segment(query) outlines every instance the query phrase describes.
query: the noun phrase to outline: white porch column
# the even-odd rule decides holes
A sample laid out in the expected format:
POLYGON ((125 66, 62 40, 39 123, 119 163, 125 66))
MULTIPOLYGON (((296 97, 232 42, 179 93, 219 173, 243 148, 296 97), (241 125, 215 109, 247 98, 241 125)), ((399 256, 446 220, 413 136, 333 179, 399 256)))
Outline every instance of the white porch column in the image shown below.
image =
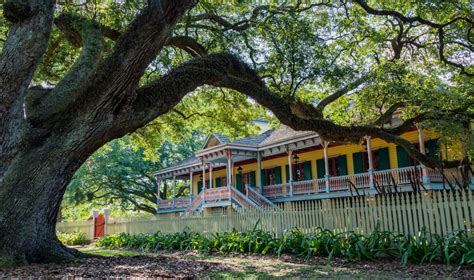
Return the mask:
POLYGON ((236 174, 234 172, 235 167, 235 163, 232 157, 232 152, 231 155, 231 185, 235 187, 237 186, 233 184, 235 183, 236 185, 236 174))
POLYGON ((292 196, 293 194, 292 190, 293 178, 292 161, 292 155, 293 151, 290 149, 288 145, 286 146, 285 146, 288 157, 289 173, 289 196, 292 196))
POLYGON ((471 171, 468 167, 469 161, 468 147, 467 143, 472 143, 472 141, 474 141, 471 137, 470 128, 471 130, 471 122, 467 122, 465 123, 464 124, 464 130, 463 134, 465 140, 461 142, 462 147, 462 154, 463 166, 461 172, 466 173, 468 177, 468 184, 474 185, 474 177, 471 171))
POLYGON ((203 176, 202 181, 202 190, 204 191, 206 188, 206 179, 205 166, 206 168, 205 163, 203 158, 202 160, 202 178, 203 176))
POLYGON ((226 151, 227 161, 227 186, 232 186, 232 155, 230 150, 228 150, 226 151))
MULTIPOLYGON (((425 145, 423 132, 422 127, 421 125, 416 125, 418 133, 418 139, 420 151, 421 154, 426 155, 426 150, 425 145)), ((422 173, 422 180, 424 184, 430 184, 430 179, 428 173, 428 171, 425 165, 421 163, 422 173)))
POLYGON ((209 188, 212 189, 213 185, 213 178, 212 174, 213 168, 211 163, 209 163, 209 188))
POLYGON ((194 196, 193 195, 193 173, 194 172, 190 171, 190 180, 189 178, 190 182, 190 197, 194 196))
POLYGON ((368 171, 369 175, 369 187, 371 188, 375 188, 374 176, 373 171, 374 173, 373 155, 371 145, 371 136, 365 136, 364 139, 365 137, 367 147, 367 151, 369 167, 368 171))
POLYGON ((257 152, 257 169, 258 178, 259 178, 257 183, 256 183, 258 187, 259 193, 261 194, 263 190, 263 187, 261 183, 262 181, 261 164, 261 156, 260 152, 257 152))
POLYGON ((173 188, 172 192, 173 200, 176 196, 176 175, 173 175, 173 188))
POLYGON ((156 203, 157 203, 156 210, 158 213, 159 208, 160 196, 161 180, 158 176, 157 178, 157 199, 156 203))
POLYGON ((325 171, 325 182, 326 192, 328 193, 330 192, 329 177, 330 177, 329 170, 328 151, 329 142, 323 140, 323 143, 322 143, 324 151, 324 155, 325 171))

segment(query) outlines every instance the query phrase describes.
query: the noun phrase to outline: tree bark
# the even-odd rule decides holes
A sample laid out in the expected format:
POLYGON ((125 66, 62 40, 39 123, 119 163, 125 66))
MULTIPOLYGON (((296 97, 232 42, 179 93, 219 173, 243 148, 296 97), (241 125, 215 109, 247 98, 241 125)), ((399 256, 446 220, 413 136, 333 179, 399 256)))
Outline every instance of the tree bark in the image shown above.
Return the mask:
MULTIPOLYGON (((123 126, 118 115, 127 109, 127 103, 134 99, 135 89, 143 72, 168 41, 176 22, 196 1, 151 0, 118 40, 113 52, 106 59, 101 57, 102 39, 97 25, 86 20, 68 15, 58 18, 62 28, 71 27, 70 33, 81 36, 81 55, 61 82, 53 89, 28 89, 34 72, 46 48, 53 20, 54 0, 44 1, 29 0, 19 3, 12 1, 4 6, 4 15, 11 24, 7 40, 0 58, 0 260, 0 266, 34 262, 65 261, 81 255, 78 251, 66 248, 56 238, 56 219, 65 190, 74 173, 93 152, 109 141, 131 132, 140 126, 123 126)), ((169 106, 162 111, 169 111, 169 106)))
POLYGON ((60 204, 67 185, 76 170, 88 155, 84 153, 73 153, 61 147, 64 142, 58 139, 48 141, 44 144, 36 147, 31 146, 21 151, 21 154, 16 157, 4 176, 2 186, 0 190, 0 229, 0 265, 11 265, 21 263, 50 261, 69 260, 78 254, 65 248, 56 238, 56 220, 60 204))

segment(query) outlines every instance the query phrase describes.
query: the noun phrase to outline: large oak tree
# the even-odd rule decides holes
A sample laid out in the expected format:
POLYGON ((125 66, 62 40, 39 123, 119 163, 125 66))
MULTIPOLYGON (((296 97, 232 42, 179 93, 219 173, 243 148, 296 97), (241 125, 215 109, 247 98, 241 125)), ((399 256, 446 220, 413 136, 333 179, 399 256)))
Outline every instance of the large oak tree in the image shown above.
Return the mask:
POLYGON ((83 1, 79 4, 58 4, 53 0, 6 1, 3 7, 2 27, 7 29, 0 60, 0 264, 71 259, 81 254, 61 245, 55 235, 55 221, 64 192, 74 173, 91 154, 109 141, 140 129, 164 114, 173 112, 186 117, 204 112, 183 113, 180 101, 197 96, 188 94, 203 86, 226 89, 223 96, 240 92, 272 111, 281 122, 297 130, 313 130, 329 141, 358 143, 367 134, 401 146, 413 157, 434 169, 459 164, 427 158, 399 135, 417 124, 443 118, 450 124, 469 121, 472 114, 472 74, 473 24, 468 1, 422 1, 414 4, 396 0, 387 5, 384 1, 323 1, 306 4, 297 1, 265 5, 245 4, 236 1, 235 5, 218 5, 211 1, 175 0, 123 1, 98 7, 98 1, 83 1), (404 123, 396 127, 384 126, 395 111, 404 111, 404 123), (56 71, 58 60, 64 70, 56 71))

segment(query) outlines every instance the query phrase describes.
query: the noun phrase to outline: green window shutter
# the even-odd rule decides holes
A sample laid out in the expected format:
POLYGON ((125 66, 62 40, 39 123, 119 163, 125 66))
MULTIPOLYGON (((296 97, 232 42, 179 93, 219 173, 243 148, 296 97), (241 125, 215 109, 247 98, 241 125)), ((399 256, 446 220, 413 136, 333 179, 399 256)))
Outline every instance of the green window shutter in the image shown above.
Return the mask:
POLYGON ((251 171, 250 174, 250 183, 252 187, 256 187, 256 176, 255 171, 251 171))
POLYGON ((266 170, 262 169, 261 170, 261 179, 260 177, 261 184, 262 186, 266 186, 267 185, 266 178, 266 170))
POLYGON ((278 166, 274 168, 275 172, 275 178, 276 184, 280 184, 282 183, 281 172, 281 168, 282 167, 278 166))
POLYGON ((390 169, 389 153, 388 148, 382 148, 378 150, 378 169, 381 170, 385 170, 390 169))
POLYGON ((202 181, 198 181, 197 185, 198 183, 198 194, 201 193, 203 186, 202 181))
POLYGON ((242 191, 242 178, 241 174, 236 174, 236 188, 240 191, 242 191))
POLYGON ((343 176, 348 174, 347 167, 347 160, 346 155, 342 155, 337 158, 338 172, 338 176, 343 176))
POLYGON ((353 153, 353 157, 354 171, 355 174, 364 173, 363 153, 364 152, 356 152, 358 153, 353 153))
POLYGON ((425 147, 427 152, 427 156, 434 159, 438 159, 439 157, 439 151, 440 149, 439 144, 437 139, 433 139, 435 140, 430 140, 425 142, 425 147))
POLYGON ((216 188, 221 187, 221 178, 216 178, 215 181, 215 186, 216 188))
POLYGON ((304 177, 305 180, 311 180, 312 178, 311 161, 307 161, 303 163, 303 167, 304 177))
POLYGON ((401 168, 410 166, 409 156, 405 150, 402 147, 398 146, 396 147, 397 155, 398 168, 401 168))
POLYGON ((290 176, 289 165, 286 165, 285 167, 286 181, 288 183, 290 179, 290 176))
POLYGON ((317 161, 316 159, 317 171, 317 178, 324 178, 325 176, 325 164, 324 159, 318 159, 317 161))

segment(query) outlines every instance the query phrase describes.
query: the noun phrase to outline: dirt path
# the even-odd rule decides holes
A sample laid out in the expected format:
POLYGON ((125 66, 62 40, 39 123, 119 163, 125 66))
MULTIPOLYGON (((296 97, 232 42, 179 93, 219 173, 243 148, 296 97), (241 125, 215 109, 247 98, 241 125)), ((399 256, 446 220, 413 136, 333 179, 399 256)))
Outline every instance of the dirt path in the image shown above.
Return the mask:
POLYGON ((10 269, 0 269, 0 278, 10 278, 77 279, 81 278, 94 279, 116 278, 129 279, 139 278, 158 279, 258 279, 317 278, 321 277, 328 278, 335 277, 339 279, 366 278, 386 279, 415 278, 445 278, 474 279, 474 269, 469 269, 458 270, 454 267, 449 268, 444 265, 411 265, 403 266, 396 262, 350 262, 346 260, 336 260, 328 264, 325 258, 312 258, 308 260, 286 256, 280 258, 261 256, 245 256, 241 255, 224 257, 219 255, 201 256, 194 253, 168 252, 158 252, 152 255, 144 255, 139 252, 127 251, 89 249, 88 252, 99 254, 106 257, 84 259, 75 263, 61 264, 36 264, 10 269))

